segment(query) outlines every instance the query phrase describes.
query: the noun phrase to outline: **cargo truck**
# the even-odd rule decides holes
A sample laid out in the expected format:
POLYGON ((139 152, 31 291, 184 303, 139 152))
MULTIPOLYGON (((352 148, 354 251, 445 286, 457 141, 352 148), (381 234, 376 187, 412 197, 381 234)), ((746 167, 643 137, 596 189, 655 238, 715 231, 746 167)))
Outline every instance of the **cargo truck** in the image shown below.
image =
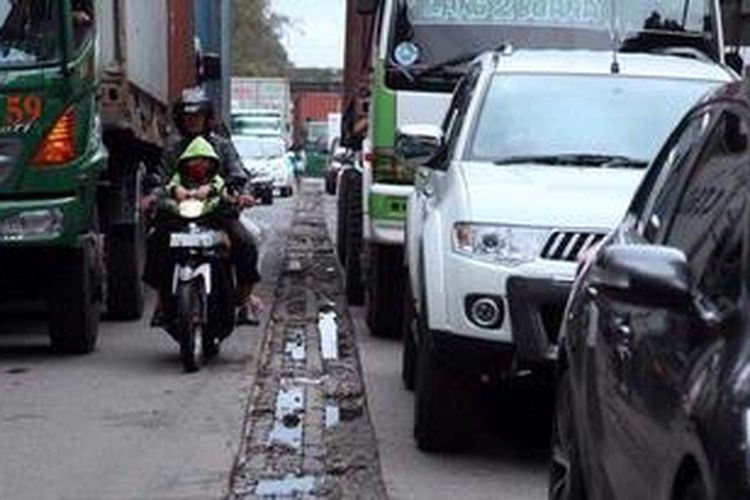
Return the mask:
POLYGON ((52 348, 66 353, 87 353, 95 348, 102 309, 114 318, 135 319, 142 314, 144 298, 140 275, 144 257, 144 223, 138 207, 144 176, 160 159, 161 149, 169 130, 169 106, 183 88, 195 84, 199 68, 207 77, 215 73, 216 61, 198 59, 195 50, 193 3, 181 0, 0 0, 0 211, 0 299, 5 304, 17 299, 41 298, 45 301, 52 348))
POLYGON ((288 79, 280 78, 231 77, 231 123, 232 133, 238 135, 273 136, 281 135, 288 143, 291 139, 291 122, 292 116, 290 90, 290 85, 288 79))
POLYGON ((361 150, 359 165, 342 173, 338 192, 340 251, 348 297, 355 302, 365 299, 367 323, 374 335, 393 335, 401 332, 404 267, 403 251, 407 200, 414 187, 414 171, 395 160, 394 148, 398 130, 406 125, 431 123, 440 126, 454 89, 467 64, 484 50, 506 50, 511 48, 612 50, 625 51, 671 50, 676 57, 706 57, 723 63, 725 59, 719 0, 692 2, 685 0, 624 2, 615 0, 603 2, 576 0, 562 4, 553 0, 534 2, 526 0, 475 2, 437 2, 430 0, 348 0, 342 143, 361 150), (668 28, 697 9, 705 14, 703 23, 688 37, 680 37, 676 47, 668 28))

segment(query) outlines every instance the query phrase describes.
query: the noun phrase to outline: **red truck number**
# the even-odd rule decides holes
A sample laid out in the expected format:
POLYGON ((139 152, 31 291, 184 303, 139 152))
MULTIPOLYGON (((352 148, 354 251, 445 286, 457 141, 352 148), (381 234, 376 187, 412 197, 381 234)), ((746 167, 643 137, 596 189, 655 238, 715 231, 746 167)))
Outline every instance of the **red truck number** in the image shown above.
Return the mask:
POLYGON ((9 126, 30 124, 40 119, 42 112, 43 103, 41 98, 36 96, 8 96, 6 100, 5 125, 9 126))

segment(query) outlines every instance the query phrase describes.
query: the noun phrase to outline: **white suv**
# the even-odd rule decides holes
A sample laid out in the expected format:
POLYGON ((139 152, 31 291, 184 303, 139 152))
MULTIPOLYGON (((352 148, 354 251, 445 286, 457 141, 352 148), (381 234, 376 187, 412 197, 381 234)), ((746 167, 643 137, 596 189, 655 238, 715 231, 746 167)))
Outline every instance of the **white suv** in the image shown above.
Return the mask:
POLYGON ((419 447, 426 450, 451 448, 462 445, 462 429, 472 402, 471 387, 513 376, 521 370, 545 367, 556 357, 556 338, 579 255, 594 246, 618 223, 647 167, 680 117, 708 91, 737 77, 730 70, 715 63, 687 57, 640 54, 619 54, 617 62, 606 52, 519 51, 486 54, 473 63, 458 87, 442 127, 414 126, 400 131, 396 151, 403 160, 417 166, 416 188, 408 203, 406 257, 409 278, 405 293, 406 313, 403 376, 407 388, 416 386, 415 435, 419 447))

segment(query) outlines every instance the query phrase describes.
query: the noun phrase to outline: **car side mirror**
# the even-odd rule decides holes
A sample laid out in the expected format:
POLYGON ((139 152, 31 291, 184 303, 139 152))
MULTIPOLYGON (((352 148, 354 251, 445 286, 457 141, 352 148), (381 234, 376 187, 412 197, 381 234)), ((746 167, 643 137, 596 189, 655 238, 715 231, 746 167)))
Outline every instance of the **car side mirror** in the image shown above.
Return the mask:
POLYGON ((594 294, 600 294, 615 301, 641 306, 672 309, 685 307, 692 303, 692 277, 685 254, 674 248, 652 245, 612 245, 602 249, 597 258, 590 276, 590 287, 594 294))
POLYGON ((431 125, 412 125, 406 126, 399 130, 396 141, 395 152, 396 157, 403 163, 412 168, 427 166, 430 160, 434 158, 444 145, 444 136, 441 128, 431 125))
POLYGON ((359 15, 370 15, 375 14, 380 5, 380 0, 357 0, 356 6, 356 10, 359 15))
POLYGON ((725 63, 739 75, 744 75, 744 61, 742 56, 738 52, 732 51, 725 54, 725 63))

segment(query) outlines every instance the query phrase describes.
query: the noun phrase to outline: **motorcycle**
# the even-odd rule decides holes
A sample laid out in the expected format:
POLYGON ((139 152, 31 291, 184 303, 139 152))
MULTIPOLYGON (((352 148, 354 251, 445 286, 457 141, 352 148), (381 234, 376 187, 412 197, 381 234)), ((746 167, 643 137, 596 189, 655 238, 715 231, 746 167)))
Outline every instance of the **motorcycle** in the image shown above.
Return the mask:
POLYGON ((236 287, 236 281, 229 256, 231 243, 225 232, 212 229, 207 218, 203 216, 204 202, 196 199, 187 199, 178 204, 179 216, 186 222, 184 231, 170 233, 169 252, 174 265, 171 292, 169 300, 166 330, 179 344, 182 365, 185 372, 196 372, 211 358, 218 354, 221 342, 231 334, 235 326, 235 311, 233 303, 236 287))

